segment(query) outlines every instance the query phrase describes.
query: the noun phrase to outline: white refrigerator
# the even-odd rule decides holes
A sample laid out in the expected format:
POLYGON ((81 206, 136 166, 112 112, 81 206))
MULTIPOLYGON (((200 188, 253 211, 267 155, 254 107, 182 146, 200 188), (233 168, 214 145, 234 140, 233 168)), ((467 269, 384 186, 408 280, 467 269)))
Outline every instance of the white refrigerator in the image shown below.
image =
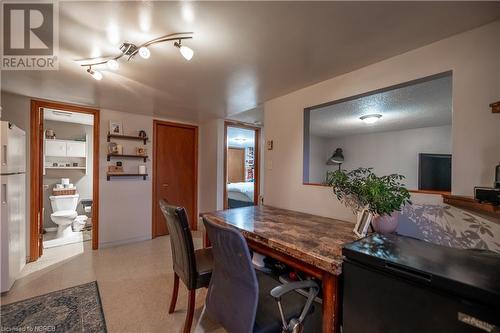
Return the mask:
POLYGON ((0 247, 1 269, 1 292, 8 291, 12 286, 14 282, 19 275, 26 262, 26 216, 25 212, 26 157, 25 151, 26 143, 26 133, 7 121, 0 121, 0 128, 1 163, 0 184, 0 207, 1 227, 0 231, 1 241, 0 247))

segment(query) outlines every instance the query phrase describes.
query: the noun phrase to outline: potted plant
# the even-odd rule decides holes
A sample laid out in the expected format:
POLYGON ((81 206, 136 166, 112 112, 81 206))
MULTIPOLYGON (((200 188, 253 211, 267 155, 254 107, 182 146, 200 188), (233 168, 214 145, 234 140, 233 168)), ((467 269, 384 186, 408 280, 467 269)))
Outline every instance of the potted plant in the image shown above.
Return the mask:
POLYGON ((404 179, 404 175, 394 174, 379 177, 372 172, 372 168, 359 168, 351 171, 338 170, 327 173, 327 184, 332 187, 334 193, 341 202, 352 209, 355 213, 359 213, 365 209, 373 215, 372 224, 376 232, 391 233, 397 228, 398 220, 398 212, 402 209, 405 204, 411 204, 409 191, 400 183, 404 179))

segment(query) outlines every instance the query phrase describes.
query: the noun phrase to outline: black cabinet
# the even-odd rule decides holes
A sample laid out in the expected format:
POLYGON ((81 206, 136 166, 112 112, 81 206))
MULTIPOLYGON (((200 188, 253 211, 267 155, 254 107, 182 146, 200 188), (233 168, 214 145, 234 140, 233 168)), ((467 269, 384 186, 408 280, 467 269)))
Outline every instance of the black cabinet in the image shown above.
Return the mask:
POLYGON ((346 256, 343 269, 343 333, 353 333, 364 332, 377 333, 406 332, 410 333, 457 332, 500 332, 500 255, 485 251, 453 249, 436 245, 406 237, 392 235, 386 236, 376 234, 345 246, 342 253, 346 256))

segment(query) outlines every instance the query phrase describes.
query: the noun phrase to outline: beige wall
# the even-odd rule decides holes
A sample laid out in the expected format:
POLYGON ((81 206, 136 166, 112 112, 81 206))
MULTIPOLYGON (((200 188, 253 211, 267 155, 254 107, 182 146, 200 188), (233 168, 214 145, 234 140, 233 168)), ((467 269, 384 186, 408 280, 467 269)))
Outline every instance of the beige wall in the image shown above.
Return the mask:
MULTIPOLYGON (((101 247, 111 246, 151 238, 151 219, 152 197, 151 169, 152 163, 151 158, 146 163, 149 176, 146 181, 139 179, 115 179, 111 181, 106 180, 106 166, 111 163, 106 161, 107 147, 107 141, 106 137, 109 126, 109 119, 122 121, 125 133, 135 133, 140 129, 144 129, 151 138, 146 147, 150 156, 152 152, 152 137, 153 119, 161 118, 109 110, 100 110, 100 132, 99 155, 100 159, 99 176, 99 242, 101 247)), ((1 95, 2 111, 1 119, 11 121, 29 134, 30 114, 30 97, 13 94, 2 91, 1 95)), ((204 183, 201 179, 201 170, 213 170, 209 168, 205 168, 205 164, 218 165, 217 156, 209 153, 199 159, 199 188, 198 192, 199 210, 204 206, 209 210, 216 209, 210 200, 215 196, 214 192, 199 190, 204 183)), ((125 171, 136 171, 139 164, 144 164, 142 160, 124 160, 125 171)), ((214 137, 209 135, 207 139, 200 135, 199 152, 205 151, 206 146, 212 144, 214 137)), ((125 150, 139 146, 138 142, 130 141, 122 141, 125 150)), ((27 182, 26 197, 29 204, 29 181, 27 182)), ((27 159, 28 181, 29 179, 29 158, 27 159)), ((200 128, 200 133, 205 133, 204 124, 200 128)), ((29 219, 27 219, 27 232, 29 236, 29 219)), ((29 139, 26 146, 29 153, 29 139)), ((174 119, 160 119, 164 120, 177 121, 174 119)), ((208 177, 213 176, 209 172, 208 177)))
POLYGON ((266 166, 265 183, 267 204, 342 219, 354 220, 354 216, 334 198, 330 188, 302 185, 303 129, 303 112, 304 108, 355 95, 447 71, 453 70, 453 117, 452 140, 453 165, 452 190, 455 194, 472 195, 473 187, 477 185, 491 186, 494 178, 494 168, 500 159, 500 115, 491 113, 489 104, 500 99, 500 20, 491 24, 443 40, 317 84, 266 102, 264 107, 265 115, 266 139, 274 141, 274 149, 265 153, 266 166))

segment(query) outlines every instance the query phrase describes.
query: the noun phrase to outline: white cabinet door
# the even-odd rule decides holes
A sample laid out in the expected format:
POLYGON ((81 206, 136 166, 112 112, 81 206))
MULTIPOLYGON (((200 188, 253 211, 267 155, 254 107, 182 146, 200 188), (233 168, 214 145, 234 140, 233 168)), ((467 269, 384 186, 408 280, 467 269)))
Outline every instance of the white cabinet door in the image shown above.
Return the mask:
POLYGON ((69 142, 69 140, 66 144, 66 156, 75 157, 86 157, 86 143, 84 142, 69 142))
POLYGON ((66 142, 62 140, 45 140, 45 155, 48 156, 66 156, 66 142))

